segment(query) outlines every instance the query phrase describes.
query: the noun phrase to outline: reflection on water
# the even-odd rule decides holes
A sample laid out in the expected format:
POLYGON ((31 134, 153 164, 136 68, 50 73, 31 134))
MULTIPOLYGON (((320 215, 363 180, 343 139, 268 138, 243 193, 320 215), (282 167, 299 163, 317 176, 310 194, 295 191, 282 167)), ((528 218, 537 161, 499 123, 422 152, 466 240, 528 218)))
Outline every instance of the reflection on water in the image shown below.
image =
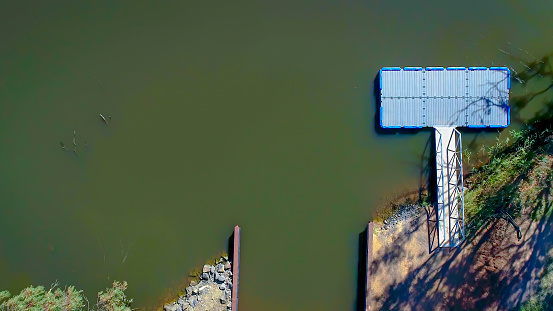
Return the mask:
MULTIPOLYGON (((507 65, 518 70, 524 67, 499 49, 531 61, 518 47, 538 56, 553 50, 547 35, 551 3, 524 7, 499 1, 444 5, 437 1, 423 5, 410 2, 259 2, 255 4, 218 3, 128 4, 43 3, 13 2, 0 3, 0 119, 0 288, 16 291, 28 284, 50 284, 55 280, 80 287, 91 297, 115 279, 129 281, 129 294, 140 308, 155 304, 157 298, 195 266, 225 248, 229 231, 237 223, 243 228, 240 310, 351 310, 355 304, 358 235, 364 228, 378 202, 394 193, 418 187, 421 157, 430 132, 424 131, 407 135, 379 135, 374 130, 375 102, 372 88, 375 75, 381 66, 480 66, 507 65), (73 130, 78 153, 73 152, 73 130)), ((478 134, 477 145, 497 134, 478 134)))

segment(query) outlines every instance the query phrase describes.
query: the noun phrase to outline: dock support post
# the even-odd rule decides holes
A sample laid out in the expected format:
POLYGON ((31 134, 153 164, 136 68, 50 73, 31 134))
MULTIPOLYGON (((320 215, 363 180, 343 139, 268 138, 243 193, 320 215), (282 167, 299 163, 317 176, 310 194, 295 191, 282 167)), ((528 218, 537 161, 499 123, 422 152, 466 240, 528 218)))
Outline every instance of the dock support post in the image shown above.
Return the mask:
POLYGON ((233 240, 233 245, 232 268, 232 283, 233 281, 232 288, 232 300, 231 305, 232 311, 237 311, 238 309, 239 280, 240 256, 240 235, 241 229, 238 225, 234 227, 233 240))
POLYGON ((370 306, 371 292, 371 283, 372 273, 371 269, 373 257, 373 223, 372 221, 367 224, 367 243, 366 266, 366 290, 365 297, 366 295, 365 304, 365 311, 371 310, 370 306))

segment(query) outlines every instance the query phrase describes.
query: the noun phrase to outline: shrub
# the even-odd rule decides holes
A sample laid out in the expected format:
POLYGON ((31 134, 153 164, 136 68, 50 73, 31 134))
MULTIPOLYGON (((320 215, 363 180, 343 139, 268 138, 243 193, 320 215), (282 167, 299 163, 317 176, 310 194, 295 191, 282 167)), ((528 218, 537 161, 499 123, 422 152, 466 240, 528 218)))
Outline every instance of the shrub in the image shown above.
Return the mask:
MULTIPOLYGON (((10 291, 0 291, 0 310, 8 311, 31 310, 42 311, 57 310, 84 310, 85 304, 88 300, 82 294, 83 290, 78 290, 73 286, 66 287, 64 290, 55 287, 59 284, 55 283, 51 287, 47 292, 43 286, 34 287, 30 286, 22 290, 19 294, 12 297, 10 291)), ((127 299, 124 292, 127 287, 127 282, 120 283, 115 281, 111 288, 107 289, 106 293, 102 292, 98 293, 98 301, 92 310, 103 311, 131 311, 130 306, 132 299, 127 299)), ((91 309, 87 306, 87 310, 91 309)))

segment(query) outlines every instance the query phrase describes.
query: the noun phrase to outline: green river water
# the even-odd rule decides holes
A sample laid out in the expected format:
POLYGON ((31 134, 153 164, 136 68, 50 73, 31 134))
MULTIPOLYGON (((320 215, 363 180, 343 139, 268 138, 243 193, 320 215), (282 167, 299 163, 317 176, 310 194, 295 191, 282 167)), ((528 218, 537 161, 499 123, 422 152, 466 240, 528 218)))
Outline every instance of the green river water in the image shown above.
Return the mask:
MULTIPOLYGON (((375 130, 374 80, 381 66, 523 66, 501 50, 532 60, 553 51, 553 2, 498 1, 323 1, 157 1, 0 1, 0 288, 16 292, 31 284, 49 285, 56 280, 82 288, 90 298, 115 279, 129 281, 128 295, 136 300, 133 306, 141 309, 154 308, 163 292, 178 283, 193 268, 224 248, 235 224, 242 226, 240 310, 354 310, 356 297, 358 237, 380 202, 402 191, 419 187, 422 153, 431 131, 405 135, 378 135, 375 130), (60 140, 71 150, 74 130, 78 154, 61 150, 60 140), (110 127, 104 124, 98 114, 112 117, 110 127)), ((493 140, 494 134, 479 136, 483 142, 493 140)), ((532 109, 521 113, 531 117, 532 109)))

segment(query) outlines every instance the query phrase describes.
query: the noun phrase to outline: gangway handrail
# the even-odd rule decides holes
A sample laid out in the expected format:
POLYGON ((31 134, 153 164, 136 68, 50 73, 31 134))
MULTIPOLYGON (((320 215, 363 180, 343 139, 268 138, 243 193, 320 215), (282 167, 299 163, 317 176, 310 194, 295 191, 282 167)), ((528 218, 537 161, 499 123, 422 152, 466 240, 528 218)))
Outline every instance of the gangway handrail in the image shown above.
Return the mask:
MULTIPOLYGON (((448 141, 447 152, 452 152, 453 156, 448 162, 447 168, 448 170, 448 192, 450 197, 454 197, 453 202, 451 200, 448 207, 449 211, 449 240, 451 244, 453 234, 456 238, 456 243, 452 247, 458 246, 465 238, 464 217, 464 202, 463 179, 462 154, 462 145, 461 134, 457 129, 453 128, 453 133, 448 141), (453 219, 455 225, 451 225, 453 219), (454 182, 451 181, 455 178, 454 182)), ((449 160, 449 155, 447 157, 449 160)))
MULTIPOLYGON (((437 174, 437 189, 438 187, 437 196, 437 212, 438 210, 437 217, 439 223, 440 217, 443 225, 445 222, 445 213, 443 213, 444 200, 445 196, 444 187, 443 176, 444 178, 443 156, 442 145, 443 145, 442 134, 437 131, 436 134, 439 135, 437 140, 436 147, 436 158, 437 168, 436 166, 437 174), (442 211, 441 216, 440 211, 442 211)), ((442 236, 445 236, 445 228, 442 224, 442 226, 438 226, 438 230, 442 230, 442 236)), ((439 238, 437 243, 441 246, 442 242, 439 238)))

